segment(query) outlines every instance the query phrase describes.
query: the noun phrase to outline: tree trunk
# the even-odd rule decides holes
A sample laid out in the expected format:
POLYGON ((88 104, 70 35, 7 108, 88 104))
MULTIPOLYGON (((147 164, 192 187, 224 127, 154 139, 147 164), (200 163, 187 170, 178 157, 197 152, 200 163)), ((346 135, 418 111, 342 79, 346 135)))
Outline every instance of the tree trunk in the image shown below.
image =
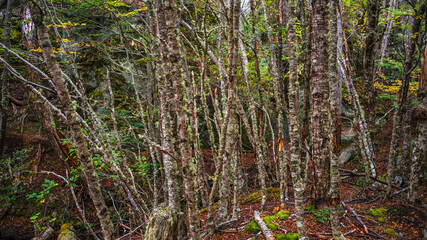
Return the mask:
POLYGON ((413 117, 417 122, 417 126, 416 131, 418 138, 415 143, 412 155, 412 161, 410 183, 409 200, 412 202, 418 203, 422 201, 422 191, 425 187, 425 183, 423 184, 426 160, 427 156, 426 155, 427 149, 426 145, 427 141, 427 86, 426 82, 427 76, 427 43, 424 48, 423 55, 424 63, 422 67, 422 73, 421 78, 419 82, 418 94, 417 95, 419 103, 413 110, 413 117))
MULTIPOLYGON (((6 134, 7 123, 8 117, 9 95, 9 74, 8 70, 4 67, 1 77, 1 97, 0 110, 1 114, 0 123, 0 159, 3 159, 4 142, 6 134)), ((11 21, 11 9, 13 0, 8 0, 7 2, 5 18, 4 19, 4 45, 8 48, 10 47, 10 43, 11 21)), ((9 60, 9 55, 10 55, 9 51, 5 49, 4 59, 7 63, 9 60)))
POLYGON ((342 239, 344 238, 341 232, 339 219, 340 199, 339 178, 338 159, 341 149, 341 108, 341 80, 337 75, 337 38, 338 34, 337 29, 337 0, 330 0, 329 5, 329 13, 330 17, 329 28, 329 83, 331 92, 330 93, 330 111, 331 115, 330 128, 330 155, 331 163, 330 168, 331 182, 329 194, 330 200, 329 204, 330 210, 331 224, 332 232, 334 239, 342 239))
POLYGON ((29 3, 33 21, 37 29, 38 38, 41 49, 48 68, 58 92, 59 99, 63 106, 68 126, 70 126, 73 139, 88 186, 90 197, 94 204, 98 218, 100 222, 104 239, 112 239, 114 227, 110 219, 110 215, 103 198, 100 186, 88 148, 87 143, 77 116, 75 103, 72 103, 70 95, 67 88, 57 61, 54 57, 53 48, 50 41, 47 27, 43 23, 43 14, 40 7, 33 2, 29 3))
POLYGON ((326 50, 328 49, 328 35, 329 27, 328 0, 313 0, 312 31, 313 42, 312 63, 313 68, 312 77, 312 116, 311 121, 312 143, 312 154, 314 166, 314 182, 312 194, 312 199, 317 207, 323 208, 327 207, 329 200, 328 194, 330 186, 330 161, 328 144, 330 140, 329 133, 329 99, 330 95, 329 91, 328 72, 328 55, 326 50))
POLYGON ((366 31, 367 35, 365 41, 364 57, 363 62, 363 67, 364 83, 363 83, 365 95, 364 100, 364 107, 366 115, 366 119, 368 124, 369 129, 375 126, 375 119, 376 88, 374 87, 375 53, 375 47, 377 40, 377 36, 376 36, 379 14, 380 8, 379 4, 379 0, 370 0, 368 2, 367 11, 368 23, 366 31))
POLYGON ((297 19, 296 12, 298 1, 296 0, 290 0, 289 5, 288 41, 288 45, 290 50, 289 67, 290 70, 289 75, 289 110, 288 114, 289 118, 290 134, 290 151, 291 161, 292 177, 294 189, 296 216, 297 227, 299 239, 308 239, 304 217, 304 204, 303 200, 304 184, 301 172, 301 147, 300 122, 299 88, 297 69, 296 42, 296 25, 297 19))
MULTIPOLYGON (((393 185, 396 171, 397 159, 399 146, 401 143, 401 132, 403 116, 406 110, 405 108, 407 104, 406 104, 411 76, 411 72, 414 70, 413 64, 417 41, 417 37, 421 27, 421 22, 422 18, 415 18, 413 22, 412 30, 411 34, 407 36, 409 41, 408 47, 405 47, 406 52, 402 79, 403 79, 402 84, 399 90, 398 97, 399 95, 397 106, 394 114, 394 118, 392 134, 392 140, 390 145, 390 149, 387 170, 387 197, 391 197, 392 193, 392 183, 393 185)), ((427 6, 423 5, 417 10, 415 10, 415 16, 423 15, 425 7, 427 6)))

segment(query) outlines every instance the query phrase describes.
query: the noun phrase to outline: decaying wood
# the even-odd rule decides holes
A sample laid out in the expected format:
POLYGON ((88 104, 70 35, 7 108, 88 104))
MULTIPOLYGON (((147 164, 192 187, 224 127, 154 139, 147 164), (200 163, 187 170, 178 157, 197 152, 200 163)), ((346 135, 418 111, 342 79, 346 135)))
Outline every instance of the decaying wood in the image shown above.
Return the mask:
POLYGON ((49 238, 53 233, 54 232, 53 228, 49 227, 48 226, 45 230, 40 233, 37 237, 31 239, 34 240, 45 240, 49 238))
POLYGON ((268 228, 266 224, 262 219, 259 212, 257 211, 255 211, 254 214, 255 221, 257 222, 261 229, 263 233, 267 240, 273 240, 275 239, 273 234, 271 230, 268 228))

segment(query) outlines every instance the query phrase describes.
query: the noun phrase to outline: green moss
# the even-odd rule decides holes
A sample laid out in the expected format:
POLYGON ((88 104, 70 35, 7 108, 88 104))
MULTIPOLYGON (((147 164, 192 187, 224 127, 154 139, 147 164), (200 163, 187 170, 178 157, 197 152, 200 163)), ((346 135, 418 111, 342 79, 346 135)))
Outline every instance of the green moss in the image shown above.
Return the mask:
POLYGON ((260 232, 261 230, 260 226, 257 224, 255 220, 251 220, 253 221, 250 221, 246 227, 245 226, 244 232, 248 232, 249 231, 256 234, 260 232))
POLYGON ((289 216, 289 212, 287 211, 283 211, 283 210, 278 212, 274 215, 277 217, 281 220, 286 220, 289 216))
MULTIPOLYGON (((249 203, 257 203, 261 202, 262 198, 262 193, 261 191, 257 191, 243 198, 241 201, 242 204, 249 203)), ((280 188, 275 188, 271 187, 266 189, 266 193, 267 197, 278 198, 280 197, 280 188)))
POLYGON ((300 239, 298 237, 298 233, 288 233, 287 235, 286 233, 285 240, 296 240, 300 239))
POLYGON ((275 237, 277 240, 286 240, 286 235, 282 234, 276 234, 275 237))
POLYGON ((262 194, 261 191, 259 191, 254 193, 253 193, 246 197, 242 200, 242 204, 249 203, 256 203, 261 202, 262 198, 262 194))
POLYGON ((386 228, 385 231, 386 234, 391 237, 399 237, 401 236, 397 233, 396 232, 394 229, 390 228, 386 228))
MULTIPOLYGON (((217 202, 213 204, 213 211, 214 211, 218 210, 219 206, 219 203, 217 202)), ((207 207, 205 208, 200 210, 199 213, 200 214, 202 214, 208 212, 209 208, 207 207)))
POLYGON ((316 208, 312 205, 307 205, 305 209, 309 212, 311 212, 316 208))
POLYGON ((266 216, 262 218, 266 224, 268 228, 272 230, 276 230, 278 227, 273 221, 273 220, 272 216, 266 216))
POLYGON ((383 207, 379 207, 381 208, 373 208, 369 209, 369 214, 379 219, 379 218, 383 218, 383 220, 387 213, 387 208, 383 207))
POLYGON ((104 90, 100 90, 102 91, 95 91, 90 94, 90 98, 92 99, 102 95, 104 92, 104 90))

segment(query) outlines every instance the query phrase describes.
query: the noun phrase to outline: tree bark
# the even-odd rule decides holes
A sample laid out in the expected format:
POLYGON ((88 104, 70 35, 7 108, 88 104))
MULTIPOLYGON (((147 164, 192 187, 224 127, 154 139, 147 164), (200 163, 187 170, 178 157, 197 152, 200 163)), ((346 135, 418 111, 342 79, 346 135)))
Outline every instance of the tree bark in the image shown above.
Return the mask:
MULTIPOLYGON (((8 117, 9 95, 9 72, 5 67, 2 72, 1 79, 1 97, 0 110, 1 114, 0 123, 0 159, 3 159, 4 142, 6 134, 7 123, 8 117)), ((7 0, 6 13, 4 19, 4 44, 8 49, 10 46, 11 21, 11 11, 13 0, 7 0)), ((4 49, 4 59, 7 63, 9 60, 9 56, 10 54, 8 50, 4 49)))
POLYGON ((38 38, 41 49, 48 68, 58 92, 59 99, 63 106, 68 126, 70 126, 73 139, 88 186, 90 196, 95 206, 97 216, 100 222, 104 239, 112 239, 114 228, 110 219, 110 215, 105 203, 95 169, 92 161, 91 160, 86 140, 81 127, 76 111, 76 104, 71 101, 70 93, 67 88, 57 61, 54 57, 53 48, 49 38, 48 28, 43 23, 43 14, 41 8, 32 1, 29 5, 32 16, 32 19, 37 29, 38 38))
POLYGON ((368 3, 367 10, 368 24, 366 29, 367 35, 365 40, 365 44, 363 64, 363 69, 364 83, 363 83, 365 95, 364 100, 364 104, 366 116, 366 120, 368 124, 368 128, 374 127, 375 123, 375 116, 376 112, 375 108, 376 102, 376 88, 374 87, 375 53, 375 47, 377 40, 377 34, 376 36, 379 14, 380 8, 379 4, 380 0, 369 0, 368 3))
POLYGON ((427 43, 422 54, 424 62, 423 61, 421 80, 420 78, 417 97, 419 102, 419 105, 413 109, 413 117, 417 122, 417 126, 416 131, 418 138, 415 143, 412 155, 411 175, 410 179, 409 190, 409 200, 412 202, 418 203, 422 201, 422 196, 421 194, 424 187, 425 189, 425 182, 423 185, 424 174, 427 155, 427 149, 426 145, 427 141, 427 86, 426 82, 427 76, 427 43))
MULTIPOLYGON (((390 149, 388 162, 387 169, 387 183, 388 183, 386 196, 391 197, 392 193, 392 189, 391 185, 394 183, 396 170, 398 152, 401 141, 401 132, 403 116, 406 110, 407 103, 406 103, 408 95, 409 85, 411 77, 411 73, 414 68, 414 56, 418 37, 417 36, 420 31, 422 18, 415 18, 413 22, 412 30, 411 34, 407 38, 409 42, 407 49, 405 46, 406 51, 402 80, 403 78, 402 84, 399 90, 398 96, 399 96, 397 107, 394 113, 394 118, 392 134, 392 140, 390 145, 390 149)), ((425 5, 423 5, 417 10, 415 10, 415 16, 422 15, 424 14, 425 5)))
POLYGON ((330 149, 330 158, 331 163, 330 167, 331 183, 329 192, 330 202, 329 202, 332 232, 334 239, 344 239, 340 228, 339 213, 340 205, 339 172, 338 165, 339 161, 338 159, 341 149, 341 128, 342 124, 341 119, 341 97, 342 99, 341 90, 341 80, 337 75, 337 38, 338 34, 337 29, 337 8, 338 0, 329 0, 329 13, 330 17, 329 28, 329 71, 330 99, 330 133, 329 133, 331 141, 329 145, 330 149))
POLYGON ((329 133, 329 117, 330 112, 329 97, 330 97, 328 77, 328 56, 327 52, 328 46, 329 17, 327 0, 316 0, 312 2, 313 6, 312 25, 313 48, 312 57, 312 82, 311 86, 312 94, 312 114, 311 121, 312 143, 312 155, 314 166, 314 182, 312 194, 312 199, 316 207, 325 208, 329 200, 328 194, 330 186, 330 162, 329 149, 328 145, 330 140, 329 133))
POLYGON ((289 118, 290 136, 290 151, 291 161, 292 177, 294 189, 296 216, 296 220, 299 239, 308 239, 304 217, 304 204, 303 200, 304 184, 301 172, 301 147, 300 122, 299 88, 299 84, 297 70, 297 60, 296 49, 297 45, 296 40, 296 25, 297 19, 296 12, 298 1, 296 0, 291 0, 289 3, 288 41, 288 45, 290 50, 289 67, 290 70, 289 75, 289 110, 288 114, 289 118))

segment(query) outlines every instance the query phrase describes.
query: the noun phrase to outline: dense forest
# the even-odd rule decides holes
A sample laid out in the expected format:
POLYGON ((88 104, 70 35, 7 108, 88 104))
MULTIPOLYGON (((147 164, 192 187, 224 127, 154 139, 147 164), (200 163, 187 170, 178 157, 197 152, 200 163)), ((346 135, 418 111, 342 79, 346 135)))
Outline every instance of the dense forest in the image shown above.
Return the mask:
POLYGON ((423 0, 131 0, 0 0, 0 53, 1 78, 0 121, 0 239, 107 239, 195 239, 427 239, 427 149, 427 3, 423 0))

